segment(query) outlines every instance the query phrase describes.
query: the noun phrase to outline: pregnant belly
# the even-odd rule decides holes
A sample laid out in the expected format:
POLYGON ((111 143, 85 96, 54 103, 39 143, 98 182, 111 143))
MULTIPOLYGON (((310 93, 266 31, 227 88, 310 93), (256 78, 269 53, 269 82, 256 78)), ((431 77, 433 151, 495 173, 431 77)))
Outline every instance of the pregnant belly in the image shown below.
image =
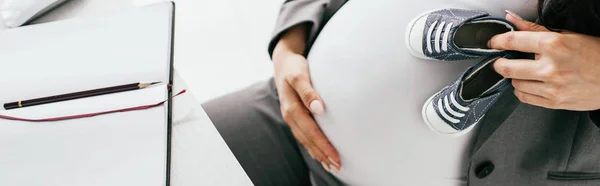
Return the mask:
POLYGON ((308 58, 313 84, 322 97, 326 108, 326 114, 315 118, 326 135, 341 154, 342 168, 340 173, 335 175, 344 182, 350 185, 461 185, 466 173, 468 153, 475 132, 459 137, 443 136, 430 131, 423 122, 421 115, 421 107, 428 98, 457 78, 462 72, 477 61, 438 62, 421 60, 411 56, 405 46, 405 28, 414 16, 431 9, 445 7, 465 7, 463 3, 450 4, 445 0, 420 0, 416 1, 394 0, 354 0, 347 3, 328 23, 315 43, 308 58))

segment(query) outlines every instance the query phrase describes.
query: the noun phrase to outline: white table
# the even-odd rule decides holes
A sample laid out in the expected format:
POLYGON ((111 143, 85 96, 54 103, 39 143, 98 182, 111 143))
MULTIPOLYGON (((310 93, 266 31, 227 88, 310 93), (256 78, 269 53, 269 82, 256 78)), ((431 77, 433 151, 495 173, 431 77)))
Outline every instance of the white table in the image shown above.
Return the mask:
MULTIPOLYGON (((191 88, 202 91, 191 92, 199 102, 204 102, 211 99, 240 89, 261 80, 265 80, 273 75, 273 67, 266 49, 272 34, 282 1, 278 0, 253 1, 243 0, 173 0, 176 5, 176 27, 175 36, 177 41, 175 45, 176 52, 175 59, 179 75, 186 81, 191 88), (214 77, 218 77, 218 81, 215 81, 214 77)), ((106 0, 107 2, 96 0, 73 0, 67 6, 70 14, 51 14, 43 17, 42 21, 61 19, 73 16, 106 12, 128 7, 137 6, 163 0, 106 0)))
MULTIPOLYGON (((248 186, 253 185, 204 111, 199 103, 194 97, 192 93, 186 93, 174 99, 173 108, 173 119, 171 159, 171 185, 176 186, 197 186, 201 185, 220 186, 248 186)), ((37 20, 34 23, 53 21, 78 16, 92 14, 103 13, 159 1, 161 0, 74 0, 68 3, 37 20)), ((176 71, 174 82, 174 93, 184 89, 189 89, 176 71)), ((176 37, 176 43, 180 40, 184 40, 187 38, 176 37)), ((177 49, 174 54, 177 55, 177 49)))

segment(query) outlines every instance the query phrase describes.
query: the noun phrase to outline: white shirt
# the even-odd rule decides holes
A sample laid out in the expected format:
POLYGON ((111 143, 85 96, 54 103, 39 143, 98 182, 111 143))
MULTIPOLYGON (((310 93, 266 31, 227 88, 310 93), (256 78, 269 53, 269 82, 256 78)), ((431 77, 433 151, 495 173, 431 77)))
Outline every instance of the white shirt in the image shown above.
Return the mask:
POLYGON ((342 167, 340 174, 334 175, 349 185, 372 186, 404 185, 415 186, 453 186, 466 185, 468 156, 477 128, 467 135, 456 137, 443 136, 428 129, 421 118, 421 109, 426 99, 437 92, 460 76, 464 70, 477 61, 438 62, 422 60, 411 56, 405 46, 404 36, 407 24, 416 16, 423 12, 434 9, 450 7, 485 10, 496 16, 504 16, 504 10, 509 9, 528 19, 532 18, 536 11, 536 0, 350 0, 327 24, 314 45, 308 58, 313 85, 324 100, 326 115, 316 117, 317 122, 341 155, 342 167))

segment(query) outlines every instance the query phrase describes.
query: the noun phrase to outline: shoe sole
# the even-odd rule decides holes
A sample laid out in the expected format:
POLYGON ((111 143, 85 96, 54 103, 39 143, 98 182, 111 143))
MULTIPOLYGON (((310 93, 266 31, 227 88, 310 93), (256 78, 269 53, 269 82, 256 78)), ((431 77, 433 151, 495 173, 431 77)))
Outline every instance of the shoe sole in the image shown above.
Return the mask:
MULTIPOLYGON (((427 109, 431 104, 433 99, 436 95, 440 93, 441 92, 437 92, 437 93, 430 97, 425 103, 422 108, 422 117, 425 123, 429 129, 437 133, 453 137, 458 137, 470 132, 479 122, 481 119, 467 128, 461 131, 458 131, 454 133, 447 133, 441 132, 433 125, 437 125, 432 123, 431 123, 428 118, 426 113, 427 109)), ((481 117, 481 118, 485 117, 485 114, 481 117)))
POLYGON ((421 18, 436 11, 441 10, 439 9, 433 9, 420 14, 411 20, 408 25, 405 32, 405 44, 411 55, 418 58, 426 60, 432 60, 441 61, 439 60, 434 58, 430 58, 424 55, 425 54, 420 54, 416 51, 414 51, 410 43, 410 35, 416 22, 421 18))

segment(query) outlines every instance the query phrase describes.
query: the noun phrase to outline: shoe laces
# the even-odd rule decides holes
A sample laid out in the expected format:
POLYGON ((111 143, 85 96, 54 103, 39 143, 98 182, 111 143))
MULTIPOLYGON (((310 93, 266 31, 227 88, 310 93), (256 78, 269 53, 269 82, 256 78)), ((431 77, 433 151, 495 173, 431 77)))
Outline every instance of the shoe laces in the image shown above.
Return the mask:
POLYGON ((456 101, 455 94, 455 92, 451 92, 449 96, 447 95, 438 99, 437 110, 439 111, 443 118, 453 123, 460 123, 461 119, 462 121, 466 115, 466 112, 471 109, 470 108, 462 105, 456 101), (455 110, 451 107, 453 106, 459 110, 455 110), (448 113, 445 112, 447 111, 448 113))
POLYGON ((426 37, 426 41, 428 41, 426 45, 428 52, 433 54, 435 53, 439 53, 444 52, 448 50, 448 46, 447 44, 450 39, 450 30, 452 27, 454 23, 452 22, 446 24, 446 22, 440 22, 436 21, 432 23, 432 24, 429 28, 426 37))

